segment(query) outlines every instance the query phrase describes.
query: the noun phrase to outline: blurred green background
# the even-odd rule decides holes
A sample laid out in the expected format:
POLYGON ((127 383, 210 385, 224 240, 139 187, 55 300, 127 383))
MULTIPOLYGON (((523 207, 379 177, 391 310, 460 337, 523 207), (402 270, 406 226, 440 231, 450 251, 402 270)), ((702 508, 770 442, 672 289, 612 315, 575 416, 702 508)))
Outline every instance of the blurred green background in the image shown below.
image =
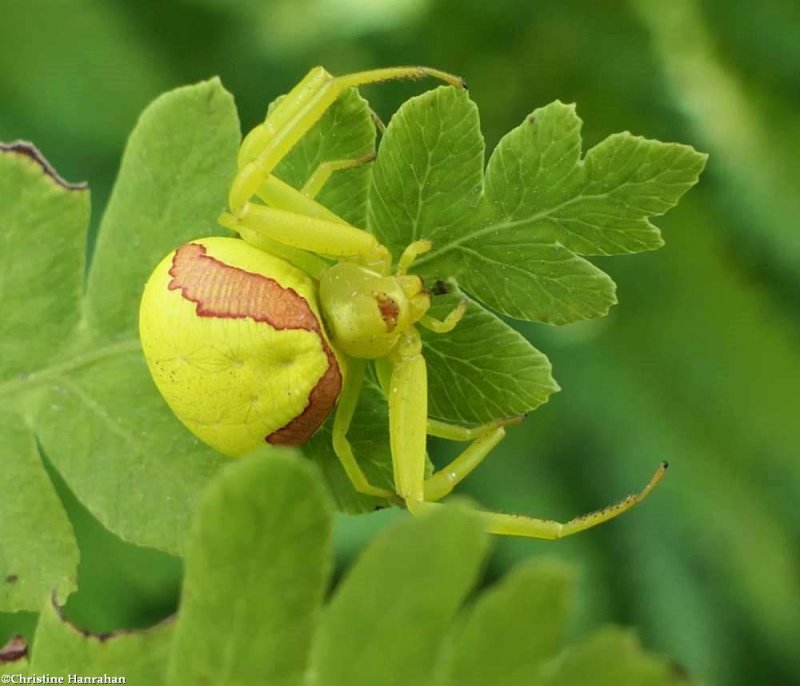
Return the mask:
MULTIPOLYGON (((800 137, 800 7, 796 0, 733 3, 716 0, 641 0, 596 2, 484 0, 137 0, 13 0, 4 3, 0 32, 0 139, 30 138, 69 181, 88 180, 93 190, 94 224, 103 208, 128 134, 145 105, 163 90, 218 74, 236 97, 245 131, 262 117, 267 103, 318 63, 337 74, 393 64, 423 63, 464 75, 481 112, 488 149, 534 108, 557 98, 578 103, 587 147, 618 129, 691 144, 712 156, 699 186, 660 222, 668 245, 654 254, 598 261, 618 282, 621 305, 605 320, 557 329, 526 324, 523 331, 550 356, 563 391, 516 429, 462 490, 490 507, 564 519, 605 504, 642 485, 661 458, 671 462, 670 475, 647 503, 619 520, 560 544, 496 539, 489 581, 522 557, 552 554, 572 560, 579 572, 581 605, 575 632, 609 621, 638 626, 646 646, 673 656, 690 674, 710 684, 800 684, 800 402, 800 196, 796 171, 800 137)), ((163 555, 122 544, 94 521, 53 474, 69 507, 81 546, 80 589, 66 608, 73 619, 94 631, 147 625, 174 609, 181 564, 163 555)), ((339 520, 336 549, 344 561, 398 512, 339 520)), ((385 120, 402 100, 426 86, 393 83, 365 93, 385 120)), ((13 631, 31 631, 33 615, 0 615, 0 645, 13 631)))

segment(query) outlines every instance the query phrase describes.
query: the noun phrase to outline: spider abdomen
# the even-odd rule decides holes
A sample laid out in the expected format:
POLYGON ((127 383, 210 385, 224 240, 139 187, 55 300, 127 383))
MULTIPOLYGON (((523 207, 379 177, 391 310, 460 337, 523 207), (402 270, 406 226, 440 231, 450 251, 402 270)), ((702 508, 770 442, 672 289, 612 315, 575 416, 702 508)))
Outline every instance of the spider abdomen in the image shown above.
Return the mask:
POLYGON ((145 287, 140 313, 140 330, 145 357, 157 387, 175 414, 199 438, 227 455, 241 455, 264 443, 298 445, 307 441, 334 408, 342 385, 342 367, 321 324, 314 280, 298 268, 243 241, 230 238, 207 238, 188 243, 173 251, 159 264, 145 287))

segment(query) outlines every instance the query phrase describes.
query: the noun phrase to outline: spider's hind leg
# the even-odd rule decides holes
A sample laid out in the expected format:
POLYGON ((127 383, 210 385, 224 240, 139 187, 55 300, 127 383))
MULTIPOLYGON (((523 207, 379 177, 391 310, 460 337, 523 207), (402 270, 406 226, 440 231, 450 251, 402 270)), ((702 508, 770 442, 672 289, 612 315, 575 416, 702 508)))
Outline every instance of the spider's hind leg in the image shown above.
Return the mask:
POLYGON ((445 497, 462 481, 474 471, 506 435, 505 427, 519 423, 524 418, 520 416, 505 420, 501 420, 470 428, 435 420, 429 418, 427 424, 428 435, 455 441, 471 441, 470 445, 447 465, 425 480, 424 490, 425 500, 431 502, 437 501, 445 497))
POLYGON ((666 462, 662 462, 645 487, 637 493, 632 494, 617 503, 578 517, 563 523, 557 521, 540 519, 519 515, 481 511, 479 515, 483 521, 488 532, 503 535, 541 538, 555 540, 581 532, 615 518, 642 502, 662 479, 666 472, 668 466, 666 462))
MULTIPOLYGON (((422 514, 441 505, 432 501, 449 493, 453 486, 470 473, 503 437, 505 427, 488 425, 473 430, 427 420, 427 373, 418 333, 412 328, 390 358, 391 372, 388 387, 389 416, 395 490, 413 514, 422 514), (426 480, 425 476, 426 436, 427 432, 452 438, 473 439, 473 443, 447 467, 426 480)), ((616 504, 571 520, 565 523, 521 515, 484 511, 477 513, 489 533, 547 539, 558 539, 586 530, 620 515, 644 500, 665 475, 666 466, 665 462, 656 471, 645 488, 616 504)))

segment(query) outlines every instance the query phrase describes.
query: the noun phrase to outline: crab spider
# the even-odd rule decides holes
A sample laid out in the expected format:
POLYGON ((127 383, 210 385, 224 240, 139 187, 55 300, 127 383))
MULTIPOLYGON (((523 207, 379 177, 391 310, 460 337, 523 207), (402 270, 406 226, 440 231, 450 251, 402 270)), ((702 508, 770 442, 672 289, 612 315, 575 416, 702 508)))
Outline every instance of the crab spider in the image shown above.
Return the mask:
MULTIPOLYGON (((369 162, 372 158, 323 162, 299 190, 272 174, 279 163, 346 89, 388 80, 433 77, 459 89, 466 86, 460 78, 425 66, 388 68, 335 77, 317 66, 243 140, 238 157, 238 167, 220 223, 241 237, 199 239, 176 249, 163 260, 149 280, 142 299, 140 326, 144 355, 157 386, 177 416, 197 437, 230 456, 245 454, 264 442, 300 446, 333 411, 333 448, 356 491, 402 504, 415 515, 430 509, 473 471, 504 437, 508 420, 467 428, 427 417, 427 376, 419 326, 444 335, 457 326, 466 309, 463 301, 441 321, 427 314, 432 300, 420 277, 408 272, 417 257, 432 248, 428 240, 419 240, 408 245, 393 270, 391 253, 369 232, 353 226, 314 200, 332 172, 369 162), (388 401, 394 490, 371 484, 356 460, 347 437, 369 361, 373 360, 388 401), (426 439, 430 435, 469 444, 449 465, 426 478, 426 439)), ((486 530, 498 534, 556 539, 593 527, 630 509, 648 495, 666 472, 663 463, 643 490, 619 503, 564 523, 525 516, 480 511, 486 530)))

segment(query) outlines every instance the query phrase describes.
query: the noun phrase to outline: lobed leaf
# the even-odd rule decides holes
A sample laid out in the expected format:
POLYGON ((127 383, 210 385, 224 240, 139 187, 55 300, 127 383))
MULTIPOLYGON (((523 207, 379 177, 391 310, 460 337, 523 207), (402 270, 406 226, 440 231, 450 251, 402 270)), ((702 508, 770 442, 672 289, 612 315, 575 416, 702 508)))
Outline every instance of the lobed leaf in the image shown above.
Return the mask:
POLYGON ((329 561, 330 510, 317 470, 293 455, 276 455, 274 451, 235 462, 217 476, 200 508, 187 561, 187 577, 174 638, 169 682, 231 686, 247 683, 342 686, 407 684, 485 686, 606 683, 606 676, 591 676, 591 670, 610 675, 607 682, 644 686, 681 681, 665 661, 645 654, 628 632, 606 630, 565 651, 564 636, 571 612, 573 581, 571 569, 554 562, 536 561, 514 570, 494 588, 479 596, 465 614, 458 612, 474 584, 487 551, 487 538, 477 517, 460 507, 435 507, 428 515, 397 522, 369 545, 319 612, 329 561))
POLYGON ((178 686, 188 683, 237 685, 264 683, 273 686, 300 685, 305 667, 312 632, 330 568, 330 508, 327 495, 309 463, 273 451, 268 455, 257 454, 231 463, 210 486, 201 503, 186 557, 186 572, 169 671, 169 683, 178 686))
MULTIPOLYGON (((432 284, 438 279, 451 285, 452 297, 437 297, 432 314, 442 317, 454 305, 459 283, 472 295, 465 320, 449 335, 424 334, 431 414, 442 419, 475 424, 536 409, 557 388, 545 357, 473 298, 511 316, 561 323, 602 314, 614 300, 614 283, 578 253, 629 251, 655 246, 649 216, 663 212, 693 183, 704 159, 689 148, 662 144, 622 134, 611 137, 580 158, 580 121, 570 107, 557 103, 542 109, 500 143, 483 178, 483 146, 476 107, 461 90, 444 87, 406 103, 391 122, 375 165, 335 173, 320 199, 357 224, 364 220, 367 196, 370 228, 397 253, 414 238, 431 237, 435 248, 415 264, 432 284)), ((152 266, 171 248, 191 238, 217 232, 216 217, 225 204, 239 138, 233 101, 216 80, 163 95, 142 115, 124 156, 121 172, 102 225, 84 299, 80 297, 83 245, 88 200, 26 158, 15 154, 2 192, 9 195, 30 187, 30 203, 45 214, 25 213, 17 202, 4 203, 15 246, 7 255, 19 255, 28 272, 5 269, 4 303, 23 296, 20 284, 36 275, 41 293, 14 326, 0 392, 33 429, 45 452, 76 494, 107 527, 129 541, 180 553, 197 494, 221 465, 220 458, 189 436, 166 408, 147 377, 134 328, 140 290, 152 266), (63 259, 27 250, 26 238, 38 232, 63 248, 63 259), (44 318, 47 343, 38 344, 38 318, 44 318), (52 297, 62 285, 65 300, 52 297)), ((277 170, 289 181, 300 186, 321 161, 357 158, 372 150, 375 132, 368 107, 354 90, 339 100, 277 170)), ((350 435, 357 455, 373 482, 386 483, 391 475, 384 402, 373 392, 365 394, 350 435)), ((306 449, 328 474, 337 503, 346 510, 364 510, 381 503, 355 494, 336 461, 324 430, 306 449)))
POLYGON ((614 284, 609 277, 580 256, 637 252, 661 247, 662 239, 648 217, 665 213, 695 183, 707 158, 687 146, 651 141, 625 133, 612 135, 581 158, 581 122, 573 107, 556 102, 539 109, 501 140, 483 175, 483 145, 477 110, 464 91, 441 88, 405 102, 392 120, 380 149, 370 192, 370 227, 397 253, 411 241, 426 237, 434 243, 433 250, 419 259, 413 267, 429 280, 454 279, 477 299, 506 315, 528 320, 559 324, 605 315, 615 300, 614 284))
POLYGON ((437 507, 428 515, 399 522, 374 540, 350 569, 319 614, 328 565, 330 512, 317 471, 293 456, 271 453, 236 461, 218 475, 202 502, 187 561, 187 578, 174 639, 170 683, 216 684, 226 686, 248 683, 346 686, 397 684, 487 686, 514 684, 580 686, 587 683, 621 683, 644 686, 678 683, 681 679, 665 661, 645 654, 630 633, 608 629, 564 651, 564 635, 570 615, 573 582, 571 570, 560 564, 540 560, 516 569, 493 589, 478 597, 464 618, 458 613, 477 576, 487 551, 487 538, 474 514, 454 506, 437 507), (305 653, 312 628, 314 632, 310 653, 305 653))
POLYGON ((484 143, 480 132, 477 106, 469 99, 465 91, 449 87, 441 87, 405 102, 393 116, 382 140, 374 167, 369 198, 369 227, 397 259, 408 244, 422 238, 432 239, 437 250, 449 241, 447 237, 460 233, 467 227, 479 200, 483 173, 484 143))
POLYGON ((78 325, 85 231, 89 215, 88 193, 83 186, 73 186, 61 179, 30 144, 20 143, 0 146, 0 221, 3 227, 0 263, 0 459, 5 477, 0 495, 0 610, 38 609, 43 598, 56 587, 61 595, 74 590, 78 553, 71 526, 43 466, 31 427, 31 407, 36 401, 26 393, 34 388, 43 367, 68 355, 68 341, 78 325))
POLYGON ((349 572, 323 614, 315 639, 310 662, 309 682, 315 686, 403 685, 412 683, 421 686, 433 683, 433 670, 448 626, 467 593, 475 582, 479 566, 487 551, 487 540, 477 519, 451 507, 443 507, 417 521, 404 521, 374 541, 349 572))
POLYGON ((503 686, 530 686, 537 683, 543 664, 559 652, 564 641, 572 604, 573 580, 571 570, 562 563, 537 560, 514 568, 496 587, 484 592, 470 610, 463 628, 458 633, 446 662, 445 674, 440 686, 490 686, 502 682, 503 686))
POLYGON ((638 686, 663 686, 687 682, 680 668, 670 665, 667 661, 644 652, 634 634, 627 630, 616 627, 609 627, 597 632, 576 646, 567 650, 563 656, 555 660, 539 683, 543 686, 576 686, 590 683, 594 686, 615 686, 619 684, 634 684, 638 686))
MULTIPOLYGON (((454 506, 436 506, 423 518, 406 517, 372 542, 346 575, 327 604, 322 604, 331 564, 331 507, 317 468, 291 452, 268 451, 233 462, 220 471, 206 491, 195 520, 186 559, 186 576, 177 618, 145 631, 95 635, 76 629, 50 599, 44 604, 32 649, 31 673, 125 676, 130 684, 187 684, 229 686, 257 683, 273 686, 344 686, 400 684, 486 686, 503 685, 558 686, 613 683, 658 686, 681 682, 678 673, 664 660, 645 654, 630 633, 608 628, 576 646, 564 648, 564 633, 570 614, 573 582, 571 570, 554 562, 536 561, 516 569, 461 613, 465 597, 472 590, 487 551, 487 538, 478 519, 470 512, 454 506)), ((24 673, 27 664, 16 658, 0 671, 24 673)), ((8 646, 9 658, 19 654, 23 644, 8 646)))

